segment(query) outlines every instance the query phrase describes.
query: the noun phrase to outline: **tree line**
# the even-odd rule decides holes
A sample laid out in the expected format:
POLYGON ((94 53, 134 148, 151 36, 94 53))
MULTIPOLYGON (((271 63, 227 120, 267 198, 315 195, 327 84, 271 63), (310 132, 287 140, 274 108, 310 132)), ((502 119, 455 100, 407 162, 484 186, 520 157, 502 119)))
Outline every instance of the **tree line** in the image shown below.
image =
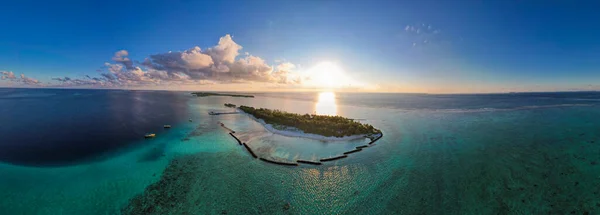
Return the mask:
POLYGON ((262 108, 257 108, 245 106, 238 107, 243 111, 265 121, 268 124, 288 126, 297 128, 307 133, 311 133, 329 137, 341 137, 362 134, 369 135, 382 133, 381 131, 368 124, 362 124, 351 119, 339 116, 333 116, 309 114, 302 114, 290 113, 278 110, 273 110, 262 108))

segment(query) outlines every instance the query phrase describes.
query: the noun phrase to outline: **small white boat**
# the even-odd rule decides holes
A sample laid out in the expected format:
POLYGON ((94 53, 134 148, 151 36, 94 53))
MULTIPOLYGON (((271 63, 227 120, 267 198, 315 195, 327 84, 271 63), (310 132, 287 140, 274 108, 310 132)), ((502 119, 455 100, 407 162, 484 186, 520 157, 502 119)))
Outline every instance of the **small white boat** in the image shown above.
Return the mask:
POLYGON ((154 138, 156 135, 153 133, 147 133, 147 135, 146 133, 144 137, 147 138, 154 138))
POLYGON ((162 127, 167 128, 171 128, 171 125, 165 125, 162 127))

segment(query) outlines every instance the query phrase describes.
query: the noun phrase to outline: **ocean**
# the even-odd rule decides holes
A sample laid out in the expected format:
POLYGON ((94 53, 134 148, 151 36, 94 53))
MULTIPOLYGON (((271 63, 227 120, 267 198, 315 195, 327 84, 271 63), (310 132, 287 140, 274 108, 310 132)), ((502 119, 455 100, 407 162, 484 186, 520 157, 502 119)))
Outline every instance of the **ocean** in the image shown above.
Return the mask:
POLYGON ((459 95, 345 93, 252 93, 256 98, 222 97, 193 97, 187 92, 113 90, 37 89, 0 89, 0 214, 252 214, 600 214, 600 93, 592 92, 483 94, 459 95), (281 161, 310 160, 336 156, 370 142, 366 140, 336 141, 329 142, 277 135, 267 132, 261 125, 242 114, 208 115, 210 111, 223 112, 232 111, 224 103, 284 110, 289 112, 340 115, 370 124, 383 131, 384 136, 376 144, 346 158, 320 165, 279 166, 253 158, 219 123, 229 128, 260 157, 281 161), (145 139, 144 133, 155 133, 157 138, 145 139), (166 124, 173 125, 169 130, 162 127, 166 124))

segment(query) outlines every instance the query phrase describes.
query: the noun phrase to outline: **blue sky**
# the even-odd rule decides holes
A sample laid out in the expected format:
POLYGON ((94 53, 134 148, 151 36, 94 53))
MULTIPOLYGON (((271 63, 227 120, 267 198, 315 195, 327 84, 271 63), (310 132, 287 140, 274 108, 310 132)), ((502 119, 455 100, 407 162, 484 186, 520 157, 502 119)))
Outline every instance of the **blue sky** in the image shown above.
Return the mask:
POLYGON ((600 90, 600 15, 595 9, 600 8, 600 3, 582 1, 555 3, 525 3, 514 1, 285 1, 170 1, 158 2, 94 1, 40 3, 36 1, 15 1, 4 3, 0 10, 0 58, 0 71, 13 72, 17 77, 0 81, 0 86, 19 86, 29 83, 20 80, 19 74, 38 80, 45 86, 107 87, 97 85, 103 73, 113 73, 114 77, 129 77, 134 69, 122 68, 116 73, 105 64, 126 65, 113 60, 117 51, 127 50, 125 57, 143 72, 166 70, 165 77, 158 80, 148 74, 147 82, 115 82, 108 87, 138 87, 174 89, 172 82, 177 76, 176 86, 181 87, 182 79, 186 79, 184 88, 246 90, 250 87, 259 91, 262 82, 280 89, 303 89, 301 82, 312 80, 306 74, 317 75, 325 71, 306 72, 322 62, 334 62, 348 79, 348 89, 357 90, 362 87, 369 90, 412 92, 494 92, 517 91, 600 90), (272 69, 265 68, 265 72, 279 72, 278 66, 283 62, 293 64, 286 81, 279 81, 281 76, 269 77, 241 74, 263 66, 248 59, 243 67, 225 61, 220 63, 213 59, 210 68, 223 63, 231 72, 240 67, 237 75, 226 76, 219 72, 219 79, 212 78, 214 72, 200 74, 186 66, 186 71, 165 69, 165 63, 153 62, 154 66, 146 67, 141 63, 152 55, 167 56, 168 51, 179 52, 198 46, 203 54, 214 56, 214 52, 204 52, 229 33, 233 41, 243 47, 235 59, 244 59, 246 52, 261 59, 272 69), (51 80, 65 77, 84 80, 80 82, 51 80), (92 83, 85 81, 97 77, 97 81, 92 83))

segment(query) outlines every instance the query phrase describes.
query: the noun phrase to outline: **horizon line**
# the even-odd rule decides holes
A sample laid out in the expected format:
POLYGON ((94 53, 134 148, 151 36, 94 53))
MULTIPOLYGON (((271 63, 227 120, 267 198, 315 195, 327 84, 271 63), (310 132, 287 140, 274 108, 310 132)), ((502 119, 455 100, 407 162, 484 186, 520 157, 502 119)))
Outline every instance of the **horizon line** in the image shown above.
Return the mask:
POLYGON ((231 90, 185 90, 163 89, 147 89, 125 88, 80 88, 58 87, 13 87, 15 86, 8 87, 4 86, 0 86, 0 89, 46 89, 69 90, 115 90, 138 91, 159 91, 182 92, 226 92, 249 93, 313 93, 326 92, 343 93, 386 94, 405 94, 428 95, 479 95, 502 94, 514 94, 537 93, 588 93, 592 92, 596 93, 600 92, 600 91, 596 90, 582 90, 560 91, 525 91, 503 92, 486 92, 458 93, 455 92, 451 93, 438 93, 416 92, 406 92, 384 91, 347 91, 325 90, 311 90, 281 91, 261 91, 259 90, 255 91, 251 90, 247 91, 231 90))

